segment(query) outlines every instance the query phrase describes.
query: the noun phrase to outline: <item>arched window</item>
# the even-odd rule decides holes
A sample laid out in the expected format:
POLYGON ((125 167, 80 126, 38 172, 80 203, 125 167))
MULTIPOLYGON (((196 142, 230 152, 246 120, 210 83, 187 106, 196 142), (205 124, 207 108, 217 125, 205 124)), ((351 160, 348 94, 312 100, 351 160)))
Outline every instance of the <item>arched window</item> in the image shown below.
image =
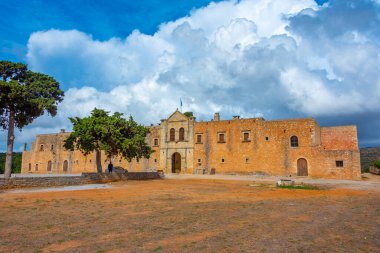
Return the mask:
POLYGON ((44 151, 44 145, 40 145, 40 151, 44 151))
POLYGON ((35 171, 38 171, 38 164, 35 164, 35 171))
POLYGON ((28 171, 31 171, 32 170, 32 166, 30 162, 28 165, 28 171))
POLYGON ((172 128, 170 130, 170 141, 175 141, 175 130, 176 129, 172 128))
POLYGON ((184 128, 180 128, 179 131, 179 141, 184 141, 184 128))
POLYGON ((47 166, 47 171, 50 172, 51 171, 52 163, 51 161, 48 161, 47 166))
POLYGON ((298 137, 297 136, 293 136, 290 138, 291 146, 292 147, 298 147, 298 137))
POLYGON ((68 170, 68 162, 66 159, 63 164, 63 172, 67 172, 68 170))

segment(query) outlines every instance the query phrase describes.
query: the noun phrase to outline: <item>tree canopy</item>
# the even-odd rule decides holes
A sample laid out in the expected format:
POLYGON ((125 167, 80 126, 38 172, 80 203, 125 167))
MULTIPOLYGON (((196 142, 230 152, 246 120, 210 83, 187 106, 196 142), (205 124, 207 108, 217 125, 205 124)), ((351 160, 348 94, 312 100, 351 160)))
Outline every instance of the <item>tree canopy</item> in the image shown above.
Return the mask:
POLYGON ((193 112, 184 112, 183 114, 187 117, 189 117, 187 118, 193 117, 193 112))
POLYGON ((134 158, 140 159, 141 157, 149 158, 152 151, 149 145, 146 143, 145 138, 149 131, 149 129, 144 126, 140 125, 130 116, 128 120, 121 118, 123 114, 117 112, 110 116, 109 113, 104 110, 95 108, 91 113, 91 116, 82 118, 69 118, 73 125, 73 131, 65 141, 64 146, 67 149, 71 150, 78 149, 85 155, 87 155, 94 151, 96 152, 96 162, 98 172, 102 172, 100 152, 103 150, 110 162, 112 156, 119 155, 130 161, 134 158))
POLYGON ((54 78, 47 75, 30 71, 24 63, 15 63, 8 61, 0 61, 0 126, 4 129, 8 129, 7 152, 5 170, 5 176, 10 178, 12 160, 14 137, 14 127, 21 129, 32 122, 36 118, 43 115, 46 112, 52 116, 55 116, 57 112, 57 104, 63 100, 64 92, 60 89, 59 84, 54 78))

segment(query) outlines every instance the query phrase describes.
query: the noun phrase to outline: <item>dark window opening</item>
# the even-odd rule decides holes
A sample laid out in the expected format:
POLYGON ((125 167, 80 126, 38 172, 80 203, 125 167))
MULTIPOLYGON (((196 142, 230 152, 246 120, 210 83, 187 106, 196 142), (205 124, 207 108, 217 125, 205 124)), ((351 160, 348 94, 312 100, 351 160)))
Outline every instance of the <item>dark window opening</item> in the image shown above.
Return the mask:
POLYGON ((292 147, 298 147, 298 137, 297 136, 293 136, 290 138, 291 146, 292 147))
POLYGON ((154 139, 154 146, 158 146, 158 139, 154 139))
POLYGON ((175 130, 176 129, 172 128, 170 130, 170 141, 175 141, 175 130))
POLYGON ((336 167, 343 167, 343 161, 341 160, 337 161, 336 162, 336 167))
POLYGON ((49 150, 53 151, 54 149, 54 145, 51 145, 51 149, 49 150))
POLYGON ((197 143, 202 143, 202 135, 198 134, 197 137, 197 143))
POLYGON ((245 161, 247 163, 249 163, 249 158, 246 158, 245 161))
POLYGON ((244 132, 243 135, 243 141, 250 141, 250 139, 249 132, 244 132))
POLYGON ((44 145, 40 145, 40 151, 44 151, 44 145))
POLYGON ((265 137, 265 140, 268 141, 269 139, 269 137, 265 137))
POLYGON ((35 164, 35 171, 38 171, 38 164, 35 164))
POLYGON ((225 134, 223 133, 221 133, 218 135, 219 139, 218 137, 218 142, 225 142, 225 134))
POLYGON ((180 128, 179 131, 179 141, 184 141, 184 128, 180 128))
POLYGON ((51 161, 48 161, 47 167, 47 171, 50 172, 51 171, 52 163, 51 161))
POLYGON ((154 159, 154 162, 157 163, 157 159, 154 159))
POLYGON ((225 159, 223 157, 221 160, 221 163, 224 163, 225 161, 225 159))
POLYGON ((29 172, 30 171, 32 170, 32 166, 31 163, 29 163, 28 168, 29 172))

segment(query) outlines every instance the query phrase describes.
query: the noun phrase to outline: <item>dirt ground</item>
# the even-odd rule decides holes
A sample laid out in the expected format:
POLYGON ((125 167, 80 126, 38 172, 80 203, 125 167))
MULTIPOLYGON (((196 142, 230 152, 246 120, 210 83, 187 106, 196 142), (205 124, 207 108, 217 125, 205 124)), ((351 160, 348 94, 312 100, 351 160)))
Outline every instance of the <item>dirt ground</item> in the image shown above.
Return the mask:
POLYGON ((380 252, 380 191, 349 189, 303 190, 280 189, 246 181, 184 179, 167 179, 151 181, 133 181, 114 183, 111 188, 76 191, 34 192, 11 192, 7 191, 0 193, 0 252, 201 252, 380 252))

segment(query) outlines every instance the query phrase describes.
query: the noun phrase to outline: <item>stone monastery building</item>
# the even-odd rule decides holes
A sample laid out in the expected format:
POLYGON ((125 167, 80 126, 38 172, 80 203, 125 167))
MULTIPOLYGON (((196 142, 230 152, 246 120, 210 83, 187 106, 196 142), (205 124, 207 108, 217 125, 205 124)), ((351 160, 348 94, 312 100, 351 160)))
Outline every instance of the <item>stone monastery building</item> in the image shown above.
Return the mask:
MULTIPOLYGON (((130 163, 118 157, 114 157, 112 161, 115 166, 119 166, 131 171, 151 171, 162 170, 166 173, 178 173, 195 174, 199 173, 264 174, 282 176, 304 176, 324 178, 353 179, 360 179, 360 155, 358 147, 357 132, 356 126, 320 127, 314 118, 278 120, 267 121, 262 118, 255 118, 243 119, 236 116, 229 120, 220 120, 219 113, 215 113, 213 120, 204 122, 196 122, 195 117, 188 117, 177 110, 167 119, 163 119, 159 125, 150 127, 150 132, 146 138, 154 151, 150 159, 134 160, 130 163)), ((63 148, 63 142, 70 133, 62 133, 38 135, 31 147, 30 151, 24 150, 22 158, 22 173, 67 173, 96 172, 95 153, 85 156, 78 150, 68 151, 63 148)), ((103 171, 110 161, 103 160, 103 171)), ((103 153, 102 158, 106 159, 103 153)))

